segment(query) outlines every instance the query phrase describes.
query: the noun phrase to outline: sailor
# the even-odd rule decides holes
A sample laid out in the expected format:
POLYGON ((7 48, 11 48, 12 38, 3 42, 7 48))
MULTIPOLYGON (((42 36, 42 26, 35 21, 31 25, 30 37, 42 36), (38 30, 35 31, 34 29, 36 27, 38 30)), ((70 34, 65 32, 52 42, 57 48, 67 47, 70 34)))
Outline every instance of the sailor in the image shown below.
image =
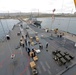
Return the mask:
POLYGON ((34 52, 34 48, 32 48, 33 53, 34 52))
POLYGON ((8 35, 6 35, 7 40, 10 40, 10 36, 8 35))
POLYGON ((30 41, 28 41, 28 45, 30 46, 30 41))
POLYGON ((20 43, 21 44, 19 45, 24 47, 24 41, 21 41, 20 43))
POLYGON ((39 47, 41 49, 43 49, 43 46, 40 42, 39 47))
POLYGON ((41 43, 39 43, 39 49, 41 49, 41 43))
POLYGON ((60 38, 62 38, 62 34, 60 32, 60 38))
POLYGON ((36 51, 34 49, 33 53, 34 51, 34 58, 36 55, 36 51))
POLYGON ((29 37, 28 31, 26 34, 26 37, 29 37))
POLYGON ((23 28, 23 27, 22 23, 20 26, 23 28))
POLYGON ((31 55, 32 59, 34 57, 34 53, 32 51, 31 55))
POLYGON ((24 39, 24 36, 22 34, 22 39, 24 39))
POLYGON ((48 48, 48 41, 46 44, 46 48, 48 48))
POLYGON ((11 54, 11 58, 12 60, 15 56, 15 54, 11 54))
POLYGON ((22 46, 24 47, 24 42, 22 46))
POLYGON ((27 33, 25 36, 27 40, 27 33))
POLYGON ((25 39, 25 44, 27 47, 27 39, 25 39))
POLYGON ((30 48, 28 48, 27 53, 28 51, 28 56, 30 52, 30 48))

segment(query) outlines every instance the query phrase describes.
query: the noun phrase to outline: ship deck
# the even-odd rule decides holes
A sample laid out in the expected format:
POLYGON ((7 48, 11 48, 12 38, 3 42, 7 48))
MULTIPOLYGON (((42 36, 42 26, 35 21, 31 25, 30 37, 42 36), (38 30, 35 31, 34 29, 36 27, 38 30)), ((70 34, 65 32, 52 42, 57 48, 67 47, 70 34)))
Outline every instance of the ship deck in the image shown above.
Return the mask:
MULTIPOLYGON (((72 62, 67 63, 68 68, 66 68, 66 65, 60 66, 55 62, 53 58, 52 51, 60 50, 60 51, 64 52, 66 51, 75 57, 76 56, 76 48, 74 46, 74 42, 68 39, 67 38, 65 44, 64 42, 64 38, 60 38, 56 37, 57 36, 53 33, 52 39, 49 38, 51 34, 50 33, 49 31, 48 33, 46 32, 42 29, 37 28, 31 25, 29 25, 29 29, 25 29, 25 28, 27 25, 25 22, 24 25, 25 25, 23 29, 24 29, 24 30, 23 34, 25 35, 27 31, 29 34, 29 36, 34 36, 35 32, 38 32, 38 36, 40 39, 40 44, 41 42, 43 46, 43 50, 42 48, 41 51, 38 55, 37 53, 38 59, 37 63, 36 61, 36 66, 38 71, 38 75, 60 75, 64 72, 70 67, 76 64, 76 58, 75 58, 72 60, 70 61, 72 62), (45 46, 46 44, 47 41, 49 45, 47 49, 49 50, 47 52, 45 46), (41 38, 41 35, 44 35, 44 38, 41 38)), ((12 30, 10 34, 9 34, 11 39, 8 41, 6 40, 0 43, 0 75, 32 75, 31 69, 29 64, 33 59, 29 56, 28 55, 28 54, 25 47, 23 47, 25 48, 21 47, 17 49, 16 48, 19 44, 19 43, 21 36, 22 35, 18 36, 17 37, 17 33, 20 31, 20 27, 18 25, 16 26, 15 26, 13 30, 12 30), (15 54, 15 58, 13 59, 11 59, 11 54, 15 54)), ((39 44, 32 46, 30 46, 30 49, 34 48, 38 49, 39 48, 39 44)), ((30 38, 26 39, 29 40, 29 39, 30 38)))

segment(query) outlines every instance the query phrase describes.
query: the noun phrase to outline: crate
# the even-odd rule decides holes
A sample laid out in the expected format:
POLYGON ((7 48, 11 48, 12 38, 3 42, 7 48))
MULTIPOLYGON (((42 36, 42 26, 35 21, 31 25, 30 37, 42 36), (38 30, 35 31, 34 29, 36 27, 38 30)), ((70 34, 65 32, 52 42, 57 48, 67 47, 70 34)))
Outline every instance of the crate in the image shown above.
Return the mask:
POLYGON ((39 38, 36 38, 36 42, 39 42, 39 38))
POLYGON ((37 61, 38 59, 38 57, 36 56, 32 58, 34 59, 32 60, 37 61))
POLYGON ((34 46, 34 42, 31 42, 31 45, 34 46))
POLYGON ((32 69, 36 68, 36 65, 34 61, 32 61, 31 63, 30 61, 30 66, 32 69))

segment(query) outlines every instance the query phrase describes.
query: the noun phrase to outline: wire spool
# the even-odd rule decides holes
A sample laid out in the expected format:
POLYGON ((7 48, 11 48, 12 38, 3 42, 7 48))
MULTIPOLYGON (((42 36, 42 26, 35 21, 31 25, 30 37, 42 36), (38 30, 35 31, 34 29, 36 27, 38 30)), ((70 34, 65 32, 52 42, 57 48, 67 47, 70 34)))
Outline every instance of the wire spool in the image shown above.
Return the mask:
POLYGON ((22 47, 24 45, 24 41, 20 41, 22 47))
POLYGON ((34 46, 34 42, 31 42, 31 45, 34 46))
POLYGON ((39 38, 36 38, 36 42, 39 42, 39 38))

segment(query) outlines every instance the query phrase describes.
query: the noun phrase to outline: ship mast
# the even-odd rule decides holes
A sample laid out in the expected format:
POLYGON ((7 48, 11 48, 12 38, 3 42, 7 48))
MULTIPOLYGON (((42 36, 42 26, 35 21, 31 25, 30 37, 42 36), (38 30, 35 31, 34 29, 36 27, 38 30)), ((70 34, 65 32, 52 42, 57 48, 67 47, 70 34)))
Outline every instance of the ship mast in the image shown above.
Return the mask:
POLYGON ((38 18, 39 16, 39 8, 38 10, 38 18))
POLYGON ((54 13, 56 9, 53 9, 52 12, 53 12, 52 17, 51 28, 52 31, 52 25, 54 22, 55 18, 55 14, 54 13))

